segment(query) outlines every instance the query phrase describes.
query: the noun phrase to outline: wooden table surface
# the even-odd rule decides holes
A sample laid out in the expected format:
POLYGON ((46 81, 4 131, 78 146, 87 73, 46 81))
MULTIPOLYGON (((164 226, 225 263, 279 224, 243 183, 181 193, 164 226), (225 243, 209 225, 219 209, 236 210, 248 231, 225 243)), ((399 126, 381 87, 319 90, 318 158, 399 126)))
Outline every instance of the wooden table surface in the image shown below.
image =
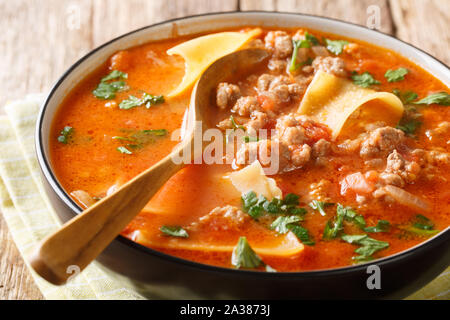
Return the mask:
MULTIPOLYGON (((379 13, 379 29, 408 42, 430 53, 449 65, 450 61, 450 0, 149 0, 77 0, 0 0, 0 29, 3 33, 0 37, 0 105, 11 99, 23 97, 26 93, 46 92, 64 71, 79 58, 94 48, 108 40, 134 29, 171 18, 208 12, 257 10, 297 12, 319 15, 336 18, 363 25, 378 21, 373 14, 379 13)), ((23 261, 8 231, 6 224, 0 214, 0 299, 43 299, 23 261)))

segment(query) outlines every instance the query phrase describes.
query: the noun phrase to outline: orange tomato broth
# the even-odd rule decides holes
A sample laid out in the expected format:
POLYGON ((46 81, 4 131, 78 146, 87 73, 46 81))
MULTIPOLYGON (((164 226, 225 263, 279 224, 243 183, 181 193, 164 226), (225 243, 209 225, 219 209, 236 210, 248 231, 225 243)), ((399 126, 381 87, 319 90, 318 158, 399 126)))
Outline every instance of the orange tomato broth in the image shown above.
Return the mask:
MULTIPOLYGON (((77 190, 86 190, 91 196, 102 197, 111 185, 124 183, 168 154, 176 143, 168 137, 162 138, 131 155, 123 154, 115 149, 122 144, 111 137, 121 135, 121 128, 142 130, 147 129, 166 129, 171 133, 181 126, 183 114, 189 103, 190 92, 147 109, 141 106, 128 110, 118 109, 118 103, 132 94, 141 97, 141 90, 148 93, 166 95, 180 82, 184 72, 184 63, 181 58, 168 56, 165 51, 190 37, 182 37, 146 44, 119 52, 77 85, 66 97, 55 116, 50 135, 51 162, 59 181, 68 193, 77 190), (130 89, 125 92, 119 92, 114 100, 99 100, 92 93, 102 77, 109 73, 113 68, 128 73, 126 81, 130 89), (64 125, 75 128, 73 143, 66 145, 56 142, 64 125)), ((131 238, 136 230, 141 230, 147 238, 157 243, 169 242, 171 237, 163 236, 159 229, 163 225, 188 225, 218 206, 231 205, 241 207, 240 195, 228 180, 221 178, 233 169, 227 165, 201 165, 188 166, 170 179, 149 204, 150 209, 138 215, 121 234, 131 238)), ((449 91, 446 86, 423 69, 394 52, 359 40, 347 39, 361 46, 354 55, 344 52, 339 56, 344 59, 348 70, 367 71, 381 82, 380 91, 390 92, 395 89, 416 91, 420 98, 437 91, 449 91), (405 81, 388 83, 384 76, 385 70, 405 67, 410 70, 405 81)), ((330 241, 321 240, 326 222, 336 214, 334 208, 324 217, 309 210, 302 224, 317 243, 313 246, 306 246, 302 252, 288 257, 262 256, 263 261, 279 271, 295 271, 334 268, 351 264, 356 246, 337 239, 330 241)), ((357 154, 353 156, 330 156, 329 165, 324 168, 311 165, 293 172, 275 176, 277 184, 285 194, 294 193, 301 196, 308 193, 308 186, 325 178, 331 181, 335 188, 331 197, 334 202, 356 207, 354 194, 341 195, 339 191, 339 181, 348 174, 363 169, 363 161, 357 154)), ((435 229, 444 230, 450 223, 449 171, 440 172, 447 182, 436 182, 424 180, 406 186, 405 190, 425 198, 432 206, 431 212, 425 215, 435 223, 435 229)), ((375 225, 379 219, 388 220, 392 226, 408 223, 418 212, 403 206, 379 201, 370 207, 359 210, 369 226, 375 225)), ((157 250, 183 258, 207 264, 231 267, 231 252, 224 252, 166 249, 153 246, 157 250)), ((416 245, 426 239, 422 237, 404 237, 394 226, 390 232, 369 234, 372 238, 389 242, 389 248, 376 253, 375 258, 391 255, 416 245)), ((255 223, 245 229, 245 234, 234 234, 226 240, 221 232, 208 232, 203 236, 210 241, 236 245, 239 235, 245 235, 252 246, 256 242, 271 242, 276 236, 272 231, 264 230, 255 223)), ((430 144, 425 135, 425 130, 450 117, 450 108, 433 105, 422 109, 423 123, 417 135, 417 147, 427 148, 430 144)), ((347 38, 311 30, 313 35, 335 39, 347 38)), ((344 231, 349 234, 362 234, 360 230, 346 223, 344 231)), ((450 146, 444 141, 433 141, 433 145, 443 147, 448 153, 450 146)), ((349 128, 342 136, 353 136, 349 128)), ((283 29, 293 34, 296 29, 283 29)), ((197 235, 187 241, 195 241, 197 235)))

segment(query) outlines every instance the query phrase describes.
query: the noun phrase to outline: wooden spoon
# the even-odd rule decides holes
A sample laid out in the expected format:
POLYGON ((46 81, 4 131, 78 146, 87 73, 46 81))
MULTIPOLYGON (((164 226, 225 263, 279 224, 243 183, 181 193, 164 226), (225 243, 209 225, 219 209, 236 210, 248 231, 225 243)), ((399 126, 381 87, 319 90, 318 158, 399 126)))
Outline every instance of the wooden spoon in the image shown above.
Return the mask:
POLYGON ((229 54, 214 62, 202 75, 193 90, 191 97, 187 127, 181 143, 177 145, 169 155, 122 186, 117 191, 88 208, 82 213, 65 224, 59 230, 48 236, 42 241, 30 259, 30 264, 37 273, 52 284, 64 284, 75 268, 81 271, 103 251, 110 243, 144 207, 152 197, 167 181, 171 177, 186 165, 173 160, 177 157, 188 154, 187 163, 191 163, 195 159, 201 159, 203 148, 202 129, 210 127, 206 117, 214 105, 215 88, 219 82, 232 78, 232 76, 254 67, 265 59, 269 54, 263 49, 246 49, 229 54), (200 137, 200 142, 194 143, 194 136, 200 137))

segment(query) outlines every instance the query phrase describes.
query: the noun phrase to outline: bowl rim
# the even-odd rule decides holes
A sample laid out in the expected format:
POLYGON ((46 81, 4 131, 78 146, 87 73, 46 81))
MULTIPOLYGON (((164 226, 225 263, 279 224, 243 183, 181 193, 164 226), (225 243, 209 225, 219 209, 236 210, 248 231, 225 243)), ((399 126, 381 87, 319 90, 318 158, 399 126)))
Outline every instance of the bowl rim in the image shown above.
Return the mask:
MULTIPOLYGON (((41 171, 44 177, 58 197, 73 211, 74 216, 84 211, 68 194, 60 184, 51 168, 49 159, 44 155, 42 125, 47 107, 52 97, 71 72, 93 54, 105 47, 121 39, 144 30, 152 28, 156 26, 194 18, 199 18, 207 16, 231 16, 251 14, 274 15, 289 15, 305 17, 347 25, 363 32, 370 32, 377 33, 404 44, 409 48, 420 52, 450 71, 449 66, 425 51, 413 45, 386 33, 354 23, 332 18, 317 15, 293 12, 252 10, 248 11, 235 11, 213 12, 185 16, 166 20, 136 29, 114 38, 94 48, 79 59, 64 72, 51 88, 40 108, 36 123, 35 140, 36 154, 41 171)), ((117 241, 131 248, 170 262, 183 265, 187 267, 200 269, 204 271, 216 273, 228 273, 238 275, 272 279, 279 278, 292 278, 332 276, 345 273, 365 271, 369 265, 386 265, 408 257, 435 245, 438 240, 447 237, 446 241, 450 240, 450 225, 448 227, 432 237, 410 248, 385 257, 364 263, 335 268, 287 272, 263 272, 255 270, 226 268, 193 261, 173 256, 145 246, 129 239, 119 234, 113 241, 117 241)))

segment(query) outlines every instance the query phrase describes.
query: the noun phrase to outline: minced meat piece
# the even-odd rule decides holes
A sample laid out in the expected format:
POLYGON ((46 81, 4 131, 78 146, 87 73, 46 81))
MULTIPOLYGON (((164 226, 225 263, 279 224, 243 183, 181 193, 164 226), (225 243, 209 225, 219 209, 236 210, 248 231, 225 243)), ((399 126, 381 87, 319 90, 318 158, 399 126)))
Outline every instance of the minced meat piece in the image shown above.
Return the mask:
POLYGON ((298 168, 303 166, 307 163, 308 163, 311 158, 311 148, 308 144, 303 144, 303 145, 293 150, 291 156, 291 160, 293 165, 298 168))
POLYGON ((236 102, 231 111, 237 113, 241 116, 248 116, 254 111, 260 111, 261 109, 260 105, 256 97, 252 96, 248 96, 244 97, 240 97, 236 102))
POLYGON ((285 58, 291 55, 293 48, 292 39, 286 32, 282 31, 269 31, 264 40, 265 42, 265 46, 273 51, 273 56, 280 58, 285 58))
POLYGON ((316 72, 319 70, 323 71, 330 74, 341 77, 345 77, 347 76, 347 72, 345 68, 345 65, 344 60, 338 57, 324 57, 320 56, 316 58, 315 58, 312 64, 313 67, 316 72))
POLYGON ((225 109, 235 104, 236 100, 241 96, 240 89, 238 86, 224 82, 218 85, 217 89, 216 102, 217 106, 221 109, 225 109))
POLYGON ((360 152, 361 157, 379 157, 392 151, 404 142, 405 135, 403 131, 388 126, 386 127, 378 128, 371 132, 367 138, 362 142, 360 152))
POLYGON ((268 122, 268 117, 266 113, 258 111, 255 111, 250 114, 251 120, 246 123, 245 126, 248 132, 256 131, 263 128, 268 122))

